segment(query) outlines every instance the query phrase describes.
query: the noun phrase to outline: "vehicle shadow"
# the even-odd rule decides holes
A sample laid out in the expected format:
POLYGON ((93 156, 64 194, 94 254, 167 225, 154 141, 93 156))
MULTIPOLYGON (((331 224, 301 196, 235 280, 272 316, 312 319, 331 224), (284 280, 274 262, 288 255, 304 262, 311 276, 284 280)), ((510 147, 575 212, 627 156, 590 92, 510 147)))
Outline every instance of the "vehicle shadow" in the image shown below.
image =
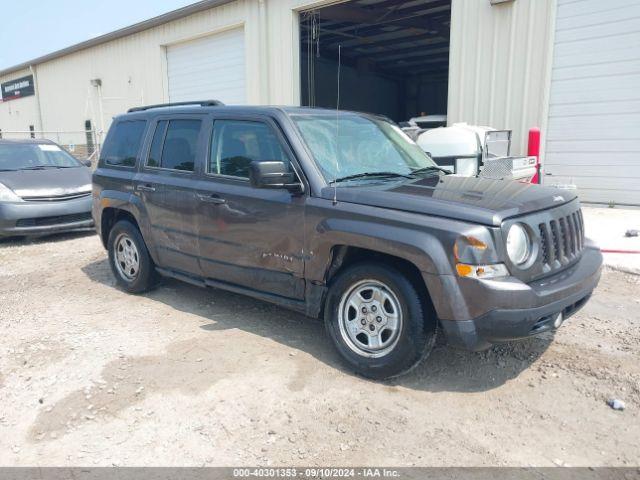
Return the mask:
MULTIPOLYGON (((200 329, 209 332, 237 329, 275 341, 289 348, 306 352, 324 364, 350 375, 356 375, 342 364, 325 334, 322 322, 262 301, 218 289, 204 289, 172 279, 164 279, 159 288, 144 295, 148 298, 165 304, 178 311, 201 317, 203 322, 200 329)), ((430 356, 422 363, 409 373, 398 378, 378 383, 386 385, 433 392, 445 391, 476 392, 491 390, 518 376, 541 356, 553 340, 553 334, 547 333, 534 338, 500 345, 484 352, 469 352, 449 347, 441 336, 430 356)), ((82 270, 90 280, 115 288, 115 283, 106 258, 83 266, 82 270)))
POLYGON ((68 240, 96 235, 95 229, 91 228, 72 231, 72 232, 55 233, 47 235, 31 237, 32 236, 22 236, 0 237, 0 248, 7 247, 13 247, 29 245, 33 244, 34 245, 45 243, 60 242, 68 240))

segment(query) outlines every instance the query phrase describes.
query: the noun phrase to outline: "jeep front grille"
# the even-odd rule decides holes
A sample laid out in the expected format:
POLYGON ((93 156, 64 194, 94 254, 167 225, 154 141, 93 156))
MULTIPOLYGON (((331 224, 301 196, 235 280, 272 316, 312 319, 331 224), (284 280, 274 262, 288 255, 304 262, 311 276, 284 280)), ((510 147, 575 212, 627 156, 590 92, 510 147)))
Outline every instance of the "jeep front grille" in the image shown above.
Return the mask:
POLYGON ((581 210, 578 209, 570 214, 541 223, 538 226, 540 237, 540 251, 543 264, 552 270, 561 266, 569 263, 577 257, 584 247, 584 226, 581 210))

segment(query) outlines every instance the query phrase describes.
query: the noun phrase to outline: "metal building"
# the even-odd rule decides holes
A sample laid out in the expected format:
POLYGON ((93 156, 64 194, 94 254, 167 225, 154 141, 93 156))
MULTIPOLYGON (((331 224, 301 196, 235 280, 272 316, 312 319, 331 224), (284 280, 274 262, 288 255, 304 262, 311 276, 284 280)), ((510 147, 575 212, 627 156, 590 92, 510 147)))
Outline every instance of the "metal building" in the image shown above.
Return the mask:
POLYGON ((93 150, 115 115, 140 104, 214 98, 229 104, 271 104, 336 106, 337 68, 340 59, 340 107, 382 113, 399 122, 421 113, 446 114, 448 123, 465 122, 513 130, 514 154, 525 154, 528 128, 539 126, 543 133, 542 157, 546 183, 576 184, 584 201, 640 205, 640 100, 637 93, 640 82, 640 4, 633 0, 272 0, 206 0, 1 71, 2 102, 0 106, 0 134, 6 137, 13 135, 44 135, 81 152, 93 150))

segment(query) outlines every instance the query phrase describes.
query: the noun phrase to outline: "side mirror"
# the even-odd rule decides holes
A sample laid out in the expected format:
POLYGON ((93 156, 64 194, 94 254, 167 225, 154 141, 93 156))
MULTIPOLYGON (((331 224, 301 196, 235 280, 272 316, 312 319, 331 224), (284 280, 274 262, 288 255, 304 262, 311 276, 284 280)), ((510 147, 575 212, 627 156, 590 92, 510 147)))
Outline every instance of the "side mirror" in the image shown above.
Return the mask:
POLYGON ((92 165, 92 163, 90 159, 79 160, 85 166, 90 168, 92 165))
POLYGON ((295 173, 291 171, 285 163, 280 161, 254 161, 250 163, 249 174, 250 182, 253 188, 287 189, 293 191, 301 191, 302 187, 297 180, 295 173))

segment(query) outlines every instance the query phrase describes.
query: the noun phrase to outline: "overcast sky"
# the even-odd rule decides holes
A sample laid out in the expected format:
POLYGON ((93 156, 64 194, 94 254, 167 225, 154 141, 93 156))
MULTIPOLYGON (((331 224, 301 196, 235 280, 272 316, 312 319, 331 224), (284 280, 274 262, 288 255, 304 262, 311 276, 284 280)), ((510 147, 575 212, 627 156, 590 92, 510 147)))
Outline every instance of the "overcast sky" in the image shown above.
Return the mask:
POLYGON ((110 0, 95 2, 84 0, 41 0, 18 2, 9 2, 3 6, 4 0, 0 0, 2 11, 0 23, 0 70, 83 41, 196 2, 196 0, 110 0))

